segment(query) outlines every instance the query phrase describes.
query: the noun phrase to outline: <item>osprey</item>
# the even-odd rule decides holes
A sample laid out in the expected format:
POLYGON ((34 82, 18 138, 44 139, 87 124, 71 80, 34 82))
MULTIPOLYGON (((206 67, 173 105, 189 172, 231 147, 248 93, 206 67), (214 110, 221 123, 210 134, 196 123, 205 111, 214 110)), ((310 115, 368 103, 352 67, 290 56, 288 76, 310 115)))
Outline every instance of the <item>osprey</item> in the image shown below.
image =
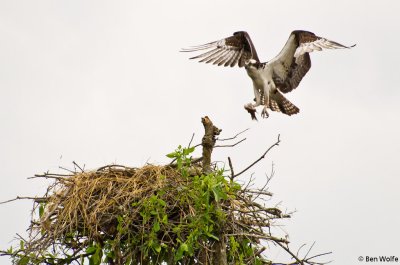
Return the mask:
POLYGON ((266 109, 270 108, 273 111, 281 112, 290 116, 299 112, 299 108, 297 107, 284 97, 282 93, 287 93, 295 89, 311 67, 311 62, 309 53, 315 51, 320 51, 324 48, 329 49, 346 48, 350 48, 356 45, 346 46, 322 37, 317 36, 311 32, 300 30, 295 30, 290 34, 289 38, 280 53, 270 61, 261 63, 258 57, 257 53, 248 33, 244 31, 235 32, 232 36, 216 41, 182 50, 184 52, 206 51, 189 59, 199 59, 200 62, 211 63, 218 66, 233 67, 237 65, 246 69, 247 73, 252 80, 255 98, 255 103, 249 103, 244 106, 247 111, 251 114, 252 119, 257 119, 255 114, 257 106, 264 105, 261 116, 266 119, 269 115, 266 109))

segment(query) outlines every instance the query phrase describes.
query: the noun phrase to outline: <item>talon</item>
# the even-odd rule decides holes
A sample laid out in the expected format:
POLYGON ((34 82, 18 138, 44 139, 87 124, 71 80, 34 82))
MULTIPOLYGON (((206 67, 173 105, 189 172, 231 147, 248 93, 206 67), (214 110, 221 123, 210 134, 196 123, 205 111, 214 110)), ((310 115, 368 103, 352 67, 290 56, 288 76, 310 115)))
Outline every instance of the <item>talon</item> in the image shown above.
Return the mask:
POLYGON ((268 118, 269 116, 268 111, 267 113, 267 108, 266 105, 263 109, 261 114, 262 118, 268 118))
POLYGON ((248 104, 247 104, 243 107, 250 113, 252 120, 257 120, 255 113, 257 112, 254 106, 250 103, 248 104))

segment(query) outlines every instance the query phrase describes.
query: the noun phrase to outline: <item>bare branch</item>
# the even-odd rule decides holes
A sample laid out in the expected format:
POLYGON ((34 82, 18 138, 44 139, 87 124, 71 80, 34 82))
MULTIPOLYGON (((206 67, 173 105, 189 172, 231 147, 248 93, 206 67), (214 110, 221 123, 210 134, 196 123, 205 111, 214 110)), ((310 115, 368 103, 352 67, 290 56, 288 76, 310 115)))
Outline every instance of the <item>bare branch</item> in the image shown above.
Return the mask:
POLYGON ((76 174, 76 171, 73 171, 64 167, 62 167, 60 166, 59 168, 66 171, 70 172, 72 174, 76 174))
POLYGON ((243 192, 249 193, 253 193, 257 195, 256 197, 257 199, 258 195, 274 196, 273 195, 273 193, 271 192, 265 191, 261 189, 262 190, 252 190, 248 189, 243 192))
POLYGON ((230 157, 228 157, 228 161, 231 172, 231 176, 230 179, 233 180, 234 172, 232 162, 230 157))
POLYGON ((283 238, 279 238, 271 236, 265 235, 250 234, 246 233, 234 233, 230 234, 226 234, 226 236, 233 236, 235 237, 240 236, 244 236, 250 238, 256 238, 260 239, 271 240, 279 244, 283 243, 288 244, 289 242, 289 241, 283 238), (282 243, 279 243, 280 242, 282 243))
POLYGON ((246 140, 246 138, 244 138, 239 141, 233 144, 227 145, 218 145, 214 146, 215 148, 218 147, 233 147, 237 145, 246 140))
POLYGON ((189 143, 188 146, 189 147, 190 147, 195 135, 195 133, 193 133, 189 143))
POLYGON ((0 204, 4 204, 18 200, 28 199, 30 200, 34 200, 34 201, 39 203, 42 202, 46 202, 47 200, 47 198, 45 197, 31 197, 17 196, 16 198, 1 202, 0 203, 0 204))
POLYGON ((82 172, 84 172, 84 169, 83 169, 74 161, 72 162, 74 166, 75 166, 82 172))
POLYGON ((67 178, 66 178, 67 176, 69 177, 73 176, 71 175, 62 175, 66 177, 62 177, 62 176, 53 174, 46 174, 48 173, 41 175, 37 174, 32 177, 28 177, 27 179, 41 178, 50 179, 55 179, 61 181, 72 181, 71 179, 67 178))
POLYGON ((236 138, 241 134, 249 130, 249 128, 246 129, 238 133, 234 136, 229 138, 221 139, 217 139, 217 141, 223 141, 232 140, 236 138))
POLYGON ((309 249, 304 257, 305 258, 307 258, 308 255, 314 246, 315 244, 315 242, 313 242, 313 243, 309 249))
POLYGON ((262 156, 255 161, 246 168, 237 174, 233 176, 236 177, 240 175, 245 172, 256 164, 261 160, 266 157, 264 156, 274 147, 279 145, 280 141, 280 135, 278 135, 278 138, 276 142, 272 145, 264 152, 262 156))
POLYGON ((113 165, 109 165, 103 166, 97 169, 97 172, 104 170, 104 169, 115 168, 129 169, 131 168, 126 166, 115 164, 111 164, 113 165))
POLYGON ((277 241, 274 242, 277 244, 293 257, 298 263, 299 264, 304 264, 289 248, 281 243, 277 241))

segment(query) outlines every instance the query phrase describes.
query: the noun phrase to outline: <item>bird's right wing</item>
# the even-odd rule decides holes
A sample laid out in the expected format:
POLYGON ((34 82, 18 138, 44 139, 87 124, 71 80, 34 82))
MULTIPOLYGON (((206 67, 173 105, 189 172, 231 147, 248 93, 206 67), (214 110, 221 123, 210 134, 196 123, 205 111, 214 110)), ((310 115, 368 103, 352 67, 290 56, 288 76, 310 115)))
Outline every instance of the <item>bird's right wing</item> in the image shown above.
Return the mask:
POLYGON ((222 66, 220 65, 234 67, 236 64, 240 67, 242 67, 249 63, 251 59, 259 63, 259 59, 256 51, 248 33, 243 31, 235 32, 232 36, 213 42, 208 43, 203 45, 195 46, 185 49, 180 50, 183 52, 188 52, 207 51, 194 57, 189 58, 192 59, 198 59, 199 62, 212 63, 215 65, 222 66))

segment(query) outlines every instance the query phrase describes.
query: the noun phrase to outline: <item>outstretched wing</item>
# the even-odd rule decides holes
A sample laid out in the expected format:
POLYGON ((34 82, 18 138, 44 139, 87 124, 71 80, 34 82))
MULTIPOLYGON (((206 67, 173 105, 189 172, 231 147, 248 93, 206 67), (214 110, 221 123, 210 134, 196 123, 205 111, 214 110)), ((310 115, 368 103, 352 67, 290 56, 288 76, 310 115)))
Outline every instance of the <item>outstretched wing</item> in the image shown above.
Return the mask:
POLYGON ((273 77, 275 84, 279 89, 281 91, 285 93, 289 92, 296 88, 311 67, 311 62, 309 53, 315 51, 322 51, 323 49, 327 49, 350 48, 356 46, 346 46, 330 40, 317 36, 312 32, 296 30, 292 32, 287 42, 280 53, 269 63, 274 68, 273 77))
POLYGON ((234 67, 237 63, 240 68, 244 66, 252 59, 259 63, 259 59, 256 51, 248 33, 243 31, 239 31, 241 32, 236 32, 231 36, 221 40, 181 50, 182 52, 186 52, 207 51, 194 57, 189 58, 192 59, 199 59, 199 62, 212 63, 215 65, 222 66, 220 65, 234 67))

